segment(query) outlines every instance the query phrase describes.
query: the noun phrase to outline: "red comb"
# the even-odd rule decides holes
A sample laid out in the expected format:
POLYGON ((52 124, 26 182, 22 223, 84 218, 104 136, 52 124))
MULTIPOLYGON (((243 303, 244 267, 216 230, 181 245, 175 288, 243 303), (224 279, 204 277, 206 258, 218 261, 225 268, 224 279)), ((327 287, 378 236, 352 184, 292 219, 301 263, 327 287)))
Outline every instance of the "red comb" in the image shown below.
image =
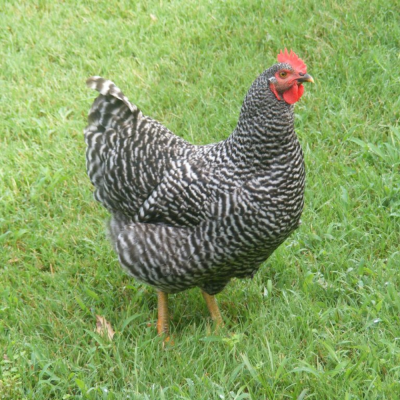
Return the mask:
POLYGON ((286 63, 291 65, 293 69, 297 71, 305 74, 307 68, 303 60, 298 57, 291 49, 289 54, 286 48, 285 48, 284 52, 281 50, 277 57, 278 62, 282 63, 286 63))

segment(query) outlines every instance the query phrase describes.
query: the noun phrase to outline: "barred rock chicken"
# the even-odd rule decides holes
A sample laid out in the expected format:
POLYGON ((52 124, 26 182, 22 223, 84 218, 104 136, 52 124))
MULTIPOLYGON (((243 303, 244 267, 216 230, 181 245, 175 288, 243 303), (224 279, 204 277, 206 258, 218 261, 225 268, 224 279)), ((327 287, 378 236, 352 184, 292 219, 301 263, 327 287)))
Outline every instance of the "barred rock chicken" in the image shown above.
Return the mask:
POLYGON ((213 320, 219 325, 223 323, 214 295, 220 292, 232 278, 252 277, 261 265, 273 252, 299 225, 302 211, 305 176, 302 151, 294 130, 293 104, 300 99, 304 91, 303 82, 313 82, 312 77, 306 73, 306 65, 294 52, 285 50, 278 55, 278 63, 262 73, 253 83, 244 100, 237 126, 228 138, 219 143, 200 146, 191 144, 175 135, 160 123, 144 115, 112 82, 99 77, 88 78, 87 85, 100 92, 90 111, 89 124, 85 130, 87 171, 95 188, 94 197, 112 214, 109 226, 110 237, 122 267, 131 275, 139 280, 155 287, 158 291, 158 334, 169 333, 168 294, 200 286, 213 320))

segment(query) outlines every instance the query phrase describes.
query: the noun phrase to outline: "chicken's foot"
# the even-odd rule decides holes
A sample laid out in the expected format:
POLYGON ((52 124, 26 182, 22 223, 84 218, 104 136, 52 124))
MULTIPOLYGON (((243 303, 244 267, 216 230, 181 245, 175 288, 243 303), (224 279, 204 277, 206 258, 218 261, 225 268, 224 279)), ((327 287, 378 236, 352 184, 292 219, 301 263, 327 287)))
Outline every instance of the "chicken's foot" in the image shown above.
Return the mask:
POLYGON ((203 291, 202 290, 202 294, 204 299, 206 303, 212 319, 216 324, 217 328, 223 327, 224 325, 222 317, 217 303, 214 295, 210 295, 203 291))
POLYGON ((165 335, 168 340, 169 334, 169 324, 168 301, 168 294, 164 292, 160 291, 158 291, 158 316, 157 327, 158 335, 163 336, 165 335))

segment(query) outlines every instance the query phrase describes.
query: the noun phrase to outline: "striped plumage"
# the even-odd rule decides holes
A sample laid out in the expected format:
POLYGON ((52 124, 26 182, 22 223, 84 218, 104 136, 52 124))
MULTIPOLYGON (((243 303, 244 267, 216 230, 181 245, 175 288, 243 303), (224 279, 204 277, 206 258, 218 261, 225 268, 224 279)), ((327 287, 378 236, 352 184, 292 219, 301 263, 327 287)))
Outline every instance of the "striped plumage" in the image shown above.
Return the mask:
POLYGON ((305 176, 302 151, 294 130, 293 106, 282 100, 271 88, 277 73, 283 69, 293 71, 290 63, 279 63, 264 72, 255 80, 244 101, 237 126, 227 139, 219 143, 202 146, 193 145, 175 135, 158 122, 142 114, 112 82, 94 76, 87 81, 88 86, 100 92, 90 111, 89 124, 85 131, 87 167, 88 174, 95 188, 95 198, 109 210, 112 216, 109 226, 110 235, 121 264, 132 276, 167 293, 173 293, 197 286, 210 295, 220 292, 233 277, 243 278, 253 276, 263 261, 298 227, 302 211, 305 176))

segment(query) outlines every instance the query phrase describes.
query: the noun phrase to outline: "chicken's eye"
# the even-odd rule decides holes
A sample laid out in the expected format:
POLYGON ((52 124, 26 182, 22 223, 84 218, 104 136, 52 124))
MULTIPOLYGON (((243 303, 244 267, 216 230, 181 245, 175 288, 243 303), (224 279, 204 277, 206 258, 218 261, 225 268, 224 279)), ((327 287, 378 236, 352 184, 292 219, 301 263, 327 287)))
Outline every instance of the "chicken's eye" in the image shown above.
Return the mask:
POLYGON ((289 74, 285 71, 281 71, 280 70, 279 75, 281 78, 284 78, 289 74))

